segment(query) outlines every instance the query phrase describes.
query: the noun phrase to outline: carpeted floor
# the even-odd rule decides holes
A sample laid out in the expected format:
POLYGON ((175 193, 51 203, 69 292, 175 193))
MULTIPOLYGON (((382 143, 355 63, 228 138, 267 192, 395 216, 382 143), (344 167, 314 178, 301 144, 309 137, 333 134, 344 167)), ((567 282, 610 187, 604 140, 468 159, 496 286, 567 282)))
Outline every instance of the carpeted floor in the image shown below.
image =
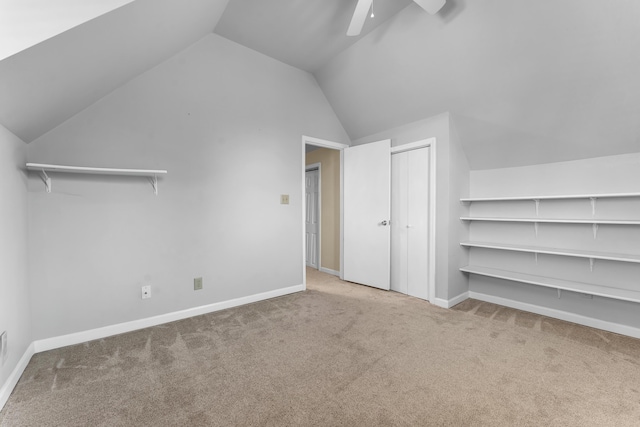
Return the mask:
POLYGON ((308 291, 35 355, 0 416, 0 426, 426 426, 636 426, 640 425, 640 341, 625 337, 471 300, 449 311, 417 299, 339 281, 336 277, 308 270, 308 291))

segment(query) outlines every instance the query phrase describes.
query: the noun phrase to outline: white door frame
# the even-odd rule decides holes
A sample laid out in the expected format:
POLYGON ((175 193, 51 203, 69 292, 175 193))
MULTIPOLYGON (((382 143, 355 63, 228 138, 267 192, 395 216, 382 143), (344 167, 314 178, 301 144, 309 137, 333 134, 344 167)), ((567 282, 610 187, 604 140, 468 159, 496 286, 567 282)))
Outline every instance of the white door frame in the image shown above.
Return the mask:
MULTIPOLYGON (((322 224, 321 211, 321 197, 322 193, 321 182, 322 174, 321 167, 321 163, 313 163, 315 164, 306 165, 305 169, 305 173, 314 170, 318 170, 318 188, 317 195, 318 199, 316 205, 316 217, 318 222, 318 226, 316 244, 316 250, 318 262, 318 270, 322 269, 321 268, 321 228, 322 224)), ((306 223, 306 217, 305 220, 306 223)), ((305 264, 306 267, 306 261, 305 264)))
MULTIPOLYGON (((305 146, 308 144, 325 148, 334 149, 340 151, 340 234, 340 269, 339 267, 340 278, 342 278, 343 244, 343 223, 342 219, 343 213, 343 190, 342 186, 343 180, 343 150, 349 145, 340 143, 302 135, 302 140, 301 183, 301 192, 302 196, 301 200, 304 200, 305 192, 306 155, 305 146)), ((302 260, 303 282, 304 289, 306 290, 306 263, 304 254, 306 250, 305 233, 305 211, 303 208, 301 213, 302 217, 302 260)))
MULTIPOLYGON (((435 305, 436 249, 436 170, 436 137, 426 139, 391 147, 390 154, 426 147, 431 147, 430 162, 429 216, 429 258, 428 262, 429 270, 429 302, 435 305)), ((343 265, 344 247, 343 228, 344 224, 343 213, 343 185, 344 181, 343 172, 343 150, 349 147, 349 145, 302 135, 301 160, 301 200, 304 200, 305 189, 306 156, 305 145, 308 144, 340 151, 340 271, 340 278, 343 278, 343 265)), ((301 251, 303 278, 303 286, 306 291, 306 264, 304 254, 306 250, 305 241, 305 213, 303 208, 300 216, 302 216, 301 251)))

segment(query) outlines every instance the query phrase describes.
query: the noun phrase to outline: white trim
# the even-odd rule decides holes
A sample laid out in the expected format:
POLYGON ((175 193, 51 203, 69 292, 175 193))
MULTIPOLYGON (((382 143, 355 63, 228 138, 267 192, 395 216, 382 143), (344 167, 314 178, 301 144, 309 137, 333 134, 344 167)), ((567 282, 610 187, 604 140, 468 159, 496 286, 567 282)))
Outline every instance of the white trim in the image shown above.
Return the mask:
POLYGON ((436 253, 437 249, 436 240, 437 229, 436 224, 437 218, 436 214, 437 196, 437 188, 436 184, 437 172, 437 163, 436 138, 431 138, 424 141, 430 141, 430 178, 429 217, 429 298, 431 300, 436 298, 436 253))
POLYGON ((289 287, 229 300, 165 314, 108 326, 61 336, 34 341, 33 346, 36 353, 107 337, 179 320, 243 305, 265 300, 306 290, 304 285, 298 285, 289 287))
POLYGON ((396 146, 390 147, 391 154, 395 154, 408 151, 422 148, 434 145, 436 142, 436 137, 426 139, 417 141, 396 146))
POLYGON ((302 138, 303 149, 305 144, 308 144, 321 147, 333 149, 342 150, 349 147, 349 145, 336 142, 321 139, 307 136, 303 135, 302 138))
POLYGON ((630 326, 602 320, 573 313, 537 305, 522 302, 473 291, 469 291, 469 298, 475 299, 529 312, 583 325, 636 338, 640 338, 640 329, 630 326))
POLYGON ((321 268, 320 266, 319 271, 336 276, 340 277, 340 272, 328 268, 322 267, 321 268))
MULTIPOLYGON (((319 269, 321 265, 321 250, 322 246, 321 242, 322 220, 321 210, 322 208, 322 191, 321 193, 322 188, 321 184, 322 178, 322 165, 320 162, 311 164, 305 166, 305 181, 306 179, 306 173, 314 170, 318 170, 318 199, 316 205, 317 214, 318 222, 317 240, 316 244, 317 260, 317 269, 319 269)), ((305 189, 305 196, 302 200, 306 200, 306 187, 305 189)), ((305 206, 303 209, 303 214, 306 209, 305 206)), ((306 254, 306 245, 305 247, 305 256, 306 254)), ((305 261, 305 266, 309 266, 306 263, 305 261)), ((306 217, 305 219, 305 225, 306 223, 306 217)), ((306 235, 306 228, 305 233, 306 235)))
POLYGON ((440 307, 448 309, 468 299, 469 297, 469 292, 463 292, 463 293, 451 299, 447 300, 440 298, 434 298, 433 304, 440 307))
POLYGON ((4 407, 5 405, 32 357, 35 353, 34 348, 34 343, 31 343, 27 348, 16 366, 0 389, 0 412, 4 407))
POLYGON ((344 217, 344 150, 340 150, 340 214, 340 254, 339 279, 344 280, 344 217))
POLYGON ((431 300, 431 303, 439 307, 447 309, 450 308, 449 305, 448 300, 447 300, 440 298, 434 298, 432 302, 431 300))
POLYGON ((303 135, 301 139, 302 144, 301 147, 301 163, 302 167, 301 178, 301 227, 302 227, 301 234, 301 255, 303 283, 305 291, 307 282, 306 273, 306 223, 304 203, 306 192, 306 137, 303 135))

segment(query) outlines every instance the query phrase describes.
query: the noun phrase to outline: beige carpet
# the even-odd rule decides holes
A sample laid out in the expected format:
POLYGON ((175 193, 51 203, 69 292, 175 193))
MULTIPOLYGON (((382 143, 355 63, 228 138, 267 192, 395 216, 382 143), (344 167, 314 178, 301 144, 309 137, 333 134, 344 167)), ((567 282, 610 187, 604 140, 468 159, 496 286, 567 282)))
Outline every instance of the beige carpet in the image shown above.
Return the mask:
POLYGON ((475 301, 465 302, 455 310, 440 309, 421 300, 339 281, 335 278, 310 269, 305 292, 35 355, 0 416, 0 426, 316 426, 522 426, 640 426, 640 341, 475 301))

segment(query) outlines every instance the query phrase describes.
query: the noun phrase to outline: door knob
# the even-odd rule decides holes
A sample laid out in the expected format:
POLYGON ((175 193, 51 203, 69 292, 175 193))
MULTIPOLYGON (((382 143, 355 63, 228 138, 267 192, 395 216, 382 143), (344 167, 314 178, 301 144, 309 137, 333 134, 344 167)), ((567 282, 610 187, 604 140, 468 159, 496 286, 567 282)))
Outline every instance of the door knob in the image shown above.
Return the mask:
POLYGON ((386 220, 383 220, 380 224, 380 225, 385 226, 389 224, 390 223, 386 220))

